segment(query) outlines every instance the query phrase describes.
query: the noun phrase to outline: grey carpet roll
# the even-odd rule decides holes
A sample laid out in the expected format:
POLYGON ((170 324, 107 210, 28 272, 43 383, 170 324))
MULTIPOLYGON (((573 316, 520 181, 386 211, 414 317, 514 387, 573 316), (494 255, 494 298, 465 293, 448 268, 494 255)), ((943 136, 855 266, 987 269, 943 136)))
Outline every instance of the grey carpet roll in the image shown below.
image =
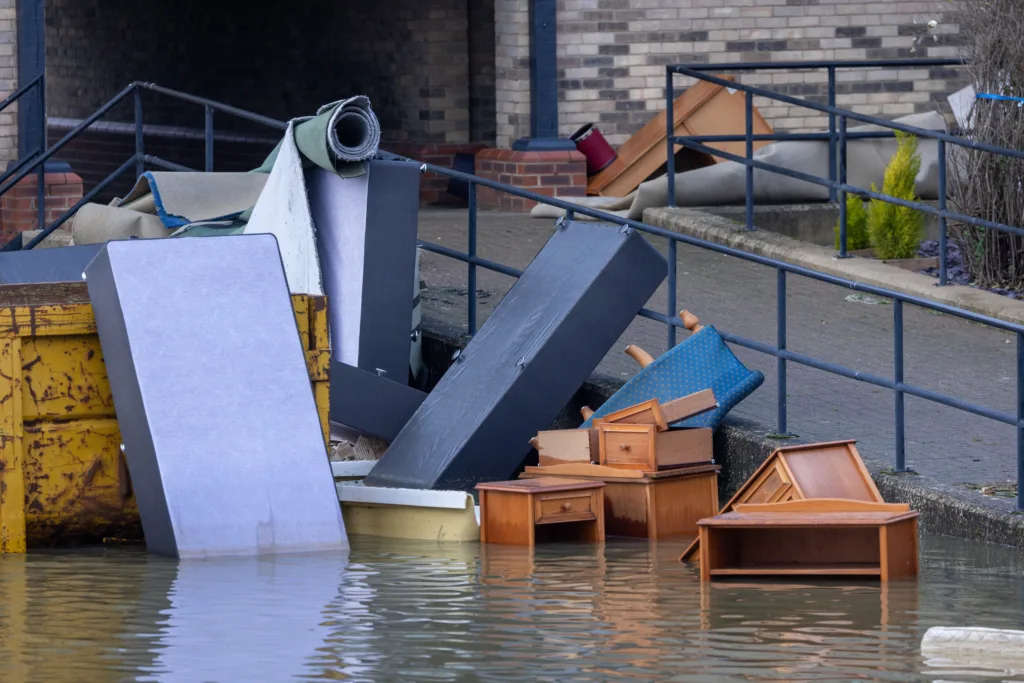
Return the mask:
POLYGON ((342 102, 324 106, 316 114, 326 113, 332 106, 335 110, 330 114, 328 141, 331 151, 340 162, 355 162, 367 160, 376 155, 380 142, 381 132, 379 122, 371 108, 369 99, 364 96, 357 96, 342 102))

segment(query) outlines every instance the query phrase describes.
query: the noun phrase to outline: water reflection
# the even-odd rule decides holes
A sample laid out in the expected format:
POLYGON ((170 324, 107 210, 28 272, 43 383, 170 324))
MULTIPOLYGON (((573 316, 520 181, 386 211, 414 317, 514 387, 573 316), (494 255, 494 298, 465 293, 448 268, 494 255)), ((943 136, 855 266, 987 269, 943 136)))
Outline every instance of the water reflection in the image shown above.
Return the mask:
POLYGON ((170 586, 161 586, 159 581, 146 582, 155 599, 143 602, 157 605, 162 594, 170 602, 158 627, 160 634, 154 648, 155 660, 150 671, 135 680, 159 683, 188 683, 198 681, 283 681, 306 669, 308 660, 322 648, 331 628, 325 621, 324 612, 339 599, 348 552, 339 553, 215 559, 182 561, 170 586))
MULTIPOLYGON (((888 584, 837 582, 732 582, 701 586, 696 570, 675 561, 683 543, 612 540, 602 546, 587 544, 522 548, 353 538, 351 557, 306 556, 179 563, 124 549, 0 558, 0 682, 155 681, 160 683, 306 680, 387 681, 801 681, 805 680, 982 681, 997 673, 983 661, 943 661, 941 657, 922 658, 919 639, 931 625, 1024 628, 1024 580, 1020 552, 925 536, 920 580, 888 584)), ((1003 667, 996 680, 1024 680, 1012 667, 1003 667)))

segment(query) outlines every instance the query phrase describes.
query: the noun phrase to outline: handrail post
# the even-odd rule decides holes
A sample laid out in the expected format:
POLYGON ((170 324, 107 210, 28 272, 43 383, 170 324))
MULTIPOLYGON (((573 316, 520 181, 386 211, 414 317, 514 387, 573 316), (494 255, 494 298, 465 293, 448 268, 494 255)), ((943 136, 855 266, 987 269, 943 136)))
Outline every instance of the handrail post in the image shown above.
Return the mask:
MULTIPOLYGON (((839 215, 839 258, 847 258, 847 217, 846 192, 841 187, 838 193, 839 215)), ((846 118, 840 116, 839 125, 839 182, 842 186, 846 184, 847 163, 846 118)))
POLYGON ((214 171, 214 147, 213 126, 214 110, 208 103, 204 108, 205 160, 205 171, 209 173, 214 171))
MULTIPOLYGON (((40 74, 37 81, 39 101, 40 134, 38 155, 42 155, 47 150, 47 126, 45 84, 45 74, 40 74)), ((45 229, 46 224, 45 161, 38 166, 37 177, 37 228, 40 232, 45 229)))
POLYGON ((666 117, 667 143, 666 174, 668 193, 668 207, 676 207, 675 181, 675 150, 674 101, 674 74, 670 65, 666 69, 666 117))
MULTIPOLYGON (((834 113, 829 112, 829 148, 828 152, 829 180, 834 183, 836 179, 836 118, 834 113)), ((832 66, 827 67, 828 79, 827 93, 828 101, 828 106, 834 108, 836 105, 836 68, 832 66)), ((836 202, 837 196, 836 187, 829 186, 829 201, 833 203, 836 202)))
POLYGON ((1018 510, 1024 510, 1024 333, 1018 332, 1017 337, 1017 428, 1016 432, 1017 440, 1017 497, 1016 502, 1018 510))
POLYGON ((905 455, 905 404, 904 393, 901 388, 904 378, 904 355, 903 302, 899 299, 893 300, 894 354, 894 396, 895 406, 894 410, 895 424, 895 471, 900 472, 906 471, 905 455))
POLYGON ((947 185, 946 152, 945 140, 938 140, 938 152, 937 156, 938 172, 938 207, 941 213, 939 219, 939 286, 947 286, 947 220, 944 214, 947 207, 946 199, 947 185))
POLYGON ((746 176, 746 204, 745 208, 746 218, 746 230, 750 231, 754 230, 754 169, 750 162, 753 160, 753 94, 748 91, 745 95, 745 152, 746 162, 745 166, 746 176))
POLYGON ((142 95, 141 89, 136 86, 133 91, 135 132, 136 177, 137 180, 144 173, 145 167, 144 159, 143 120, 142 95))
POLYGON ((778 350, 777 361, 777 431, 780 436, 788 434, 787 417, 787 365, 783 354, 787 344, 786 276, 785 270, 777 267, 777 346, 778 350))
POLYGON ((467 292, 468 296, 467 303, 467 321, 468 333, 471 337, 477 333, 477 288, 476 284, 477 276, 476 264, 471 260, 476 257, 477 245, 477 188, 475 183, 471 181, 468 185, 468 241, 467 250, 469 258, 467 277, 467 292))
MULTIPOLYGON (((677 303, 677 246, 676 239, 668 239, 667 259, 668 263, 667 292, 667 314, 669 318, 675 317, 678 313, 676 309, 677 303)), ((671 350, 676 345, 677 333, 676 325, 670 322, 667 324, 667 350, 671 350)))

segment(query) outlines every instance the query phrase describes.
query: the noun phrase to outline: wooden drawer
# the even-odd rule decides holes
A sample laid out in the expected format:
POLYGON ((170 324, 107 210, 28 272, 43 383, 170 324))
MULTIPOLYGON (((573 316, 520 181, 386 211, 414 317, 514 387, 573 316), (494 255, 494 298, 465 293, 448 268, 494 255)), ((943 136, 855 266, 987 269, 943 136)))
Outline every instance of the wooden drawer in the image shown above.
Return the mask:
POLYGON ((627 467, 652 471, 658 470, 655 454, 655 443, 656 425, 613 424, 603 423, 598 426, 599 438, 600 464, 612 467, 627 467))
POLYGON ((535 496, 535 524, 561 523, 566 522, 597 520, 595 495, 587 491, 577 492, 544 494, 535 496))

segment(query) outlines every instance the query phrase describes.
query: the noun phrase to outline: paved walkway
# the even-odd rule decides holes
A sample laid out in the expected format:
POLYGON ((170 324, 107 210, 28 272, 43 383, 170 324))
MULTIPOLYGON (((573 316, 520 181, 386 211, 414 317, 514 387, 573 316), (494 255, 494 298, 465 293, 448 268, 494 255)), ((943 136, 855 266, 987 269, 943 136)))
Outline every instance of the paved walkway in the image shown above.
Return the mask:
MULTIPOLYGON (((1015 340, 991 328, 905 306, 905 381, 1011 414, 1016 411, 1015 340)), ((788 349, 879 376, 892 376, 892 306, 885 302, 864 301, 841 288, 790 275, 787 282, 788 349)), ((1016 445, 1013 427, 909 396, 906 400, 906 461, 922 479, 960 487, 969 495, 978 486, 1016 480, 1016 445)), ((894 450, 893 399, 890 391, 792 363, 788 364, 788 430, 814 440, 857 438, 862 455, 874 467, 892 467, 894 450)), ((774 345, 776 274, 771 269, 683 244, 678 245, 678 303, 717 328, 774 345)), ((516 214, 480 213, 477 255, 521 269, 526 267, 551 234, 552 222, 516 214)), ((422 259, 421 275, 430 290, 424 300, 424 317, 466 327, 466 264, 427 252, 422 259)), ((777 384, 775 358, 745 349, 733 349, 744 363, 765 373, 765 383, 732 413, 775 429, 777 384)), ((597 369, 603 374, 629 378, 637 368, 621 351, 629 343, 637 344, 656 356, 666 350, 666 326, 646 319, 637 319, 597 369)), ((430 209, 420 213, 419 239, 466 251, 466 210, 430 209)), ((479 325, 513 284, 512 278, 478 268, 479 325)), ((654 310, 666 310, 666 288, 664 284, 647 305, 654 310)), ((652 243, 665 254, 664 240, 655 238, 652 243)), ((998 507, 1012 510, 1011 499, 998 507)))

